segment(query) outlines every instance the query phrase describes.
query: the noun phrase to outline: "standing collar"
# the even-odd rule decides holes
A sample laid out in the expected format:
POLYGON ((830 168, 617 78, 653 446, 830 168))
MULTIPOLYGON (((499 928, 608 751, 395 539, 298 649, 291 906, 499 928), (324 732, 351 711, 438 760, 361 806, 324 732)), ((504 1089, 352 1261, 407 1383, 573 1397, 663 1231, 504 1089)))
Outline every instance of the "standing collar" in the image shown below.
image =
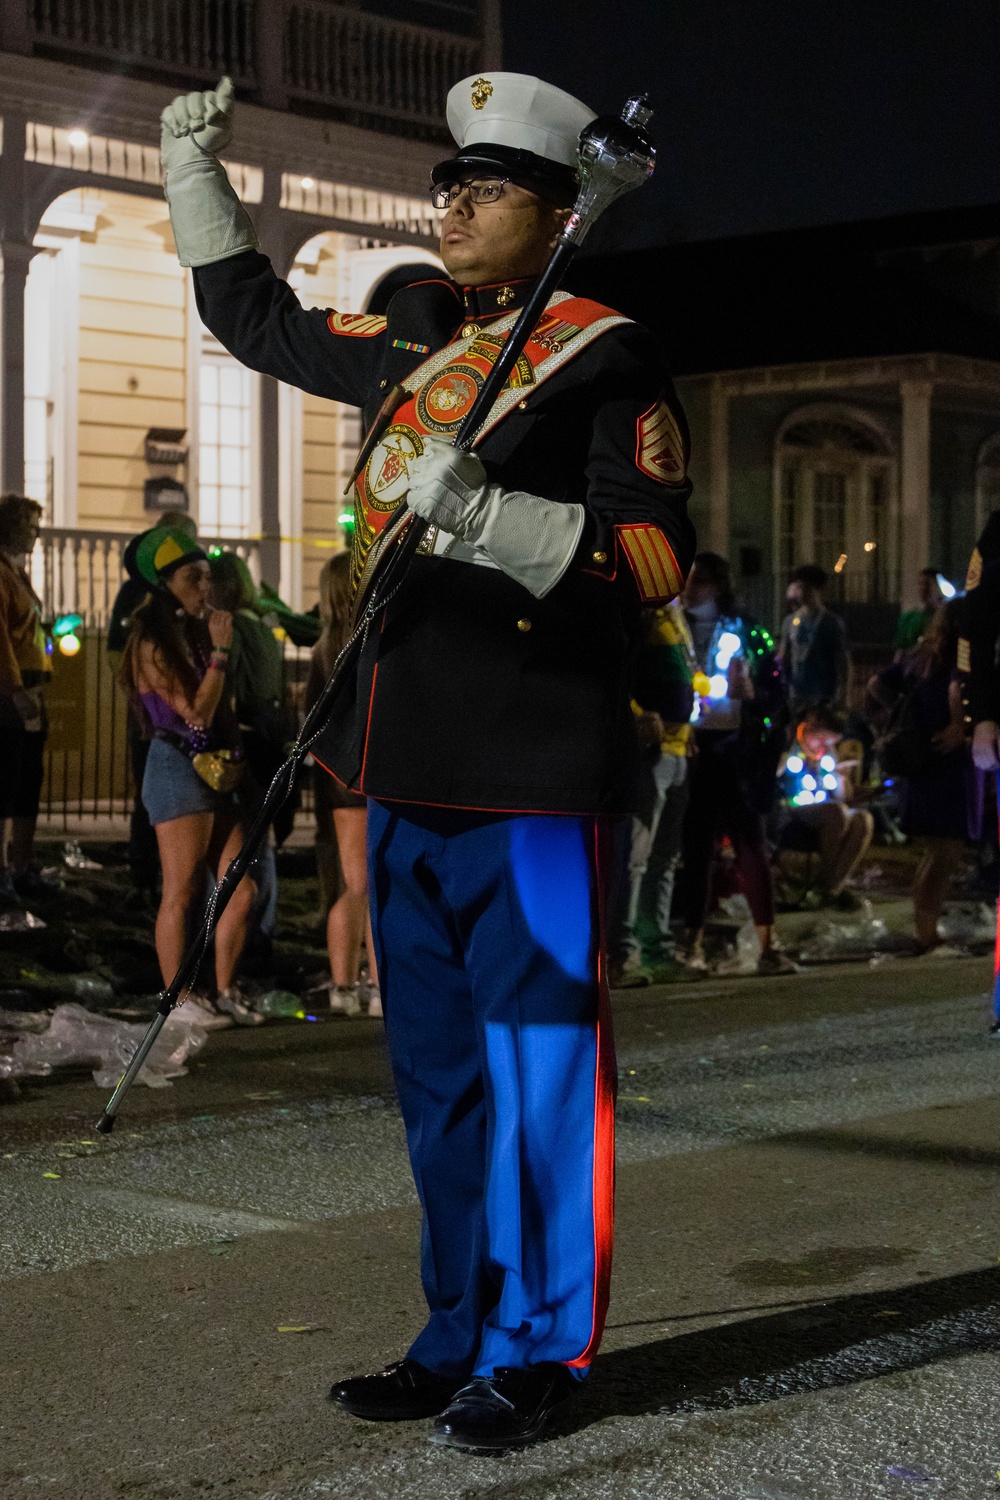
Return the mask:
POLYGON ((465 318, 497 317, 523 307, 539 278, 531 277, 472 287, 461 287, 465 318))

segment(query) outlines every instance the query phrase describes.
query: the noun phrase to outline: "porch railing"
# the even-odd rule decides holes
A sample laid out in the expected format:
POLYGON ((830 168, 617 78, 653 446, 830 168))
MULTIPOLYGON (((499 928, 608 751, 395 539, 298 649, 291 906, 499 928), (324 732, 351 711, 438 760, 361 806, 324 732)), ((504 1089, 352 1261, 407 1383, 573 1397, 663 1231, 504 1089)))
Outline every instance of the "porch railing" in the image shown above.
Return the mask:
POLYGON ((323 0, 291 0, 286 9, 285 74, 289 99, 332 105, 348 111, 431 127, 442 124, 443 105, 450 85, 477 68, 479 41, 371 15, 323 0))
MULTIPOLYGON (((187 86, 211 84, 227 72, 239 87, 272 107, 329 113, 356 123, 403 134, 441 134, 447 90, 457 80, 482 66, 483 43, 477 36, 389 19, 336 0, 1 0, 0 42, 6 49, 56 57, 101 69, 127 70, 187 86)), ((450 7, 466 24, 475 17, 471 7, 450 7)))
MULTIPOLYGON (((102 62, 132 63, 151 69, 216 79, 223 72, 229 73, 237 84, 252 87, 255 80, 253 37, 255 0, 118 0, 31 0, 30 25, 34 41, 102 62)), ((17 0, 4 0, 5 5, 17 4, 17 0)))
MULTIPOLYGON (((42 600, 45 617, 49 619, 61 614, 80 614, 88 626, 100 627, 108 624, 116 594, 126 576, 123 554, 132 536, 128 533, 70 528, 44 527, 31 559, 30 571, 35 588, 42 600)), ((200 545, 234 550, 246 561, 255 580, 259 581, 259 538, 211 538, 199 537, 200 545)))

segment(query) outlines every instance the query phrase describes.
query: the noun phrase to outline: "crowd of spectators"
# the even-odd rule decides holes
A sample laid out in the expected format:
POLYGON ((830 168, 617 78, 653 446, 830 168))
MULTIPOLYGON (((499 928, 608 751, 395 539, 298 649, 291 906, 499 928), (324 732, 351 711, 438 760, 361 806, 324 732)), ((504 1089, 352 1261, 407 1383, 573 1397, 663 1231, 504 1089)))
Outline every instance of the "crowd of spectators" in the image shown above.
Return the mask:
POLYGON ((633 706, 645 760, 613 904, 611 982, 635 986, 705 970, 706 922, 723 897, 742 893, 757 934, 757 972, 774 975, 794 967, 775 939, 776 902, 810 910, 856 911, 863 903, 851 885, 878 831, 889 842, 916 842, 918 859, 913 871, 914 952, 946 951, 938 928, 951 883, 983 823, 983 776, 973 765, 963 715, 957 659, 963 600, 942 595, 937 568, 919 575, 919 606, 900 615, 894 642, 885 642, 883 668, 853 683, 845 620, 825 600, 829 579, 819 565, 800 565, 788 579, 785 614, 775 638, 742 608, 732 592, 729 566, 721 555, 698 553, 680 600, 650 614, 637 662, 633 706))
MULTIPOLYGON (((920 574, 918 607, 899 616, 896 634, 867 683, 852 668, 844 620, 825 600, 828 578, 816 565, 799 566, 787 580, 787 612, 774 638, 735 598, 727 559, 707 550, 698 554, 679 600, 648 613, 634 665, 633 708, 643 757, 631 821, 623 830, 608 916, 611 982, 627 986, 698 975, 713 961, 705 940, 720 899, 741 895, 758 973, 779 974, 794 967, 774 936, 777 905, 851 912, 860 904, 851 884, 875 836, 919 845, 912 883, 916 952, 940 946, 939 923, 952 879, 982 825, 983 781, 969 754, 956 666, 963 600, 943 598, 936 569, 920 574), (782 872, 797 860, 797 882, 782 872)), ((108 657, 129 698, 128 751, 136 793, 129 836, 130 905, 155 915, 156 951, 164 983, 172 977, 195 925, 287 754, 299 717, 314 704, 347 638, 350 600, 348 555, 334 554, 321 571, 318 610, 298 616, 252 574, 236 550, 200 546, 192 520, 176 511, 131 541, 107 636, 108 657), (312 649, 298 696, 290 685, 284 640, 312 649)), ((39 506, 10 495, 0 502, 0 723, 6 771, 0 779, 0 909, 58 889, 37 867, 32 847, 44 766, 46 626, 27 563, 38 534, 39 506)), ((313 781, 316 871, 329 960, 328 1001, 334 1013, 381 1015, 367 900, 365 799, 316 769, 313 781)), ((278 882, 275 852, 291 833, 296 807, 288 803, 218 925, 208 971, 183 1001, 183 1013, 203 1027, 260 1024, 251 975, 266 968, 276 918, 278 882)))

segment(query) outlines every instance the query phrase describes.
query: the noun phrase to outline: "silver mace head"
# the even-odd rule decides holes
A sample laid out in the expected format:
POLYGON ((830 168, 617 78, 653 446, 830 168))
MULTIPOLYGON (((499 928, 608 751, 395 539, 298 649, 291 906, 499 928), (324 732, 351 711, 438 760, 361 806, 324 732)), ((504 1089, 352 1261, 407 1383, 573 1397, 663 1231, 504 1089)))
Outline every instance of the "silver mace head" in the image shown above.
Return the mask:
POLYGON ((616 200, 644 183, 654 170, 655 149, 645 130, 653 112, 646 95, 628 99, 620 116, 598 116, 581 132, 578 153, 581 186, 571 215, 561 239, 573 244, 579 244, 600 215, 616 200))

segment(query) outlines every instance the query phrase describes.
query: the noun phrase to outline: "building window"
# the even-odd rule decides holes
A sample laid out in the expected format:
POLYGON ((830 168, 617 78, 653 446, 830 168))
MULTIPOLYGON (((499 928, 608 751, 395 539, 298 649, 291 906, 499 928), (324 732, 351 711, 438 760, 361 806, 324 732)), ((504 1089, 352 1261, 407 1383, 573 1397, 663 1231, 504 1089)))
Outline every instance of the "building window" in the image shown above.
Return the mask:
POLYGON ((235 538, 251 535, 253 519, 252 494, 252 403, 253 381, 251 372, 239 363, 207 331, 203 333, 199 374, 199 529, 206 537, 235 538))
POLYGON ((895 472, 891 444, 880 424, 864 411, 824 404, 800 410, 785 420, 778 434, 776 457, 776 593, 780 595, 788 572, 797 565, 816 562, 831 576, 830 598, 847 602, 878 602, 894 596, 896 580, 895 542, 890 514, 895 472))
POLYGON ((976 524, 977 538, 991 512, 1000 508, 1000 433, 993 435, 981 448, 978 457, 976 471, 976 524))

